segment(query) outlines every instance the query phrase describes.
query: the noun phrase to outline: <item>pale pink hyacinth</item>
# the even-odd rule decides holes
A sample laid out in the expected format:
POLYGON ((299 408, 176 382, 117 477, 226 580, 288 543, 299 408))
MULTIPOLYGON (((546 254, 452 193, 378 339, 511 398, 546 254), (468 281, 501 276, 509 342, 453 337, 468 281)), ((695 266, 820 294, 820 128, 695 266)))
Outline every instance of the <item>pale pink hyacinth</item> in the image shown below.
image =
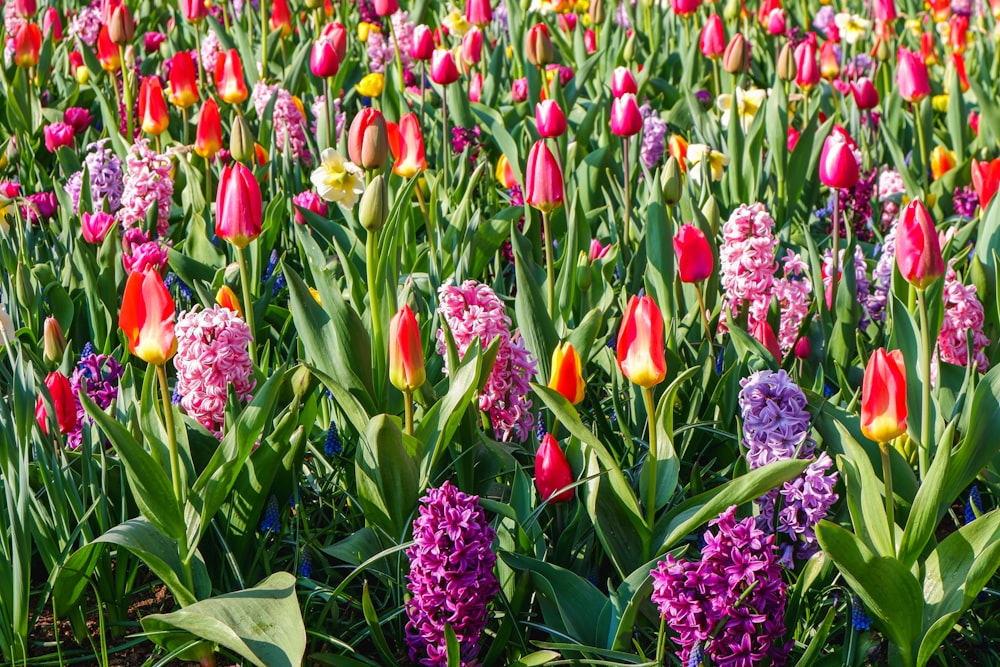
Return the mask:
POLYGON ((878 201, 882 204, 881 220, 882 230, 889 229, 898 216, 900 208, 900 201, 905 192, 905 185, 899 172, 894 169, 885 169, 879 174, 877 188, 878 201))
POLYGON ((872 275, 873 282, 871 295, 868 302, 868 309, 873 321, 881 323, 885 321, 885 316, 895 263, 895 242, 898 218, 896 218, 890 225, 883 239, 881 246, 877 263, 872 275))
POLYGON ((157 227, 157 236, 164 237, 168 231, 174 185, 171 158, 164 154, 158 154, 150 147, 146 138, 140 137, 130 148, 126 163, 123 192, 121 197, 122 207, 116 212, 116 218, 123 231, 136 226, 144 226, 148 212, 154 205, 158 208, 157 227))
MULTIPOLYGON (((311 114, 313 119, 310 125, 310 131, 314 136, 318 135, 318 121, 325 118, 326 110, 325 96, 319 95, 314 100, 310 107, 311 114)), ((344 127, 346 118, 345 112, 341 111, 341 98, 337 97, 333 103, 334 107, 335 133, 334 144, 338 143, 344 127)))
POLYGON ((213 73, 218 59, 224 50, 220 40, 213 30, 207 30, 202 40, 201 50, 199 54, 202 66, 206 72, 213 73))
POLYGON ((766 319, 777 265, 776 256, 778 242, 773 234, 774 220, 767 212, 763 204, 757 203, 751 205, 741 204, 731 215, 729 219, 723 226, 723 242, 720 248, 721 284, 725 293, 726 305, 735 317, 743 308, 748 310, 748 329, 752 330, 757 323, 766 319))
MULTIPOLYGON (((859 245, 855 245, 854 252, 854 261, 856 298, 861 307, 861 311, 858 328, 862 331, 866 330, 873 319, 873 315, 870 304, 871 297, 870 282, 867 276, 867 268, 866 259, 862 249, 859 245)), ((824 254, 822 275, 828 307, 835 308, 835 304, 830 304, 832 250, 827 249, 824 254)), ((840 248, 839 253, 839 266, 842 272, 845 261, 845 248, 840 248)), ((842 284, 843 279, 842 274, 840 278, 842 284)))
MULTIPOLYGON (((953 260, 949 264, 945 277, 943 294, 944 316, 937 343, 941 361, 965 367, 969 363, 967 335, 970 331, 972 335, 973 354, 977 370, 982 373, 988 370, 989 362, 983 350, 991 343, 983 332, 984 318, 984 309, 977 295, 977 291, 974 285, 962 285, 954 269, 953 260)), ((932 378, 936 383, 937 367, 937 355, 935 354, 932 378)))
POLYGON ((70 36, 78 39, 84 44, 90 47, 94 47, 98 38, 102 23, 100 10, 96 3, 90 5, 77 10, 70 20, 67 31, 70 36))
POLYGON ((789 249, 782 260, 784 272, 784 276, 774 281, 773 295, 778 304, 781 313, 780 328, 778 338, 783 357, 790 353, 798 340, 800 329, 808 313, 812 288, 811 282, 808 276, 808 267, 799 254, 789 249))
MULTIPOLYGON (((510 334, 511 321, 504 311, 504 304, 491 288, 470 279, 459 286, 447 284, 440 287, 438 311, 452 334, 461 359, 477 336, 483 348, 489 346, 495 338, 500 340, 497 358, 490 376, 479 397, 479 408, 488 413, 496 437, 503 441, 525 441, 532 432, 535 420, 528 395, 530 388, 529 382, 537 373, 536 362, 524 346, 519 334, 510 334)), ((444 328, 437 331, 437 351, 447 359, 444 328)), ((451 371, 446 364, 445 373, 451 371)))
POLYGON ((306 136, 306 119, 303 113, 295 103, 290 93, 278 85, 269 85, 259 80, 254 86, 251 99, 259 117, 263 118, 266 110, 271 103, 272 97, 277 96, 272 108, 270 117, 272 121, 278 150, 283 151, 287 143, 291 156, 296 160, 308 165, 313 163, 306 136))
POLYGON ((177 375, 176 393, 184 410, 218 438, 222 439, 228 385, 232 384, 239 401, 247 401, 255 386, 252 363, 247 349, 252 337, 249 327, 235 312, 216 304, 213 308, 185 312, 180 315, 176 323, 177 352, 173 360, 177 375))

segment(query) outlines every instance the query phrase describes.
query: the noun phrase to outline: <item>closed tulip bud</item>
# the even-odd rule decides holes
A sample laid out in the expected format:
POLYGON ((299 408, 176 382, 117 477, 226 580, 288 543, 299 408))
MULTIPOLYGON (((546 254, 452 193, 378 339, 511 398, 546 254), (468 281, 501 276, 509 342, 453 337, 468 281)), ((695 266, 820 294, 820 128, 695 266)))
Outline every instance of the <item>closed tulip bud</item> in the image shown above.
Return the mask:
POLYGON ((525 46, 527 58, 530 63, 536 66, 543 67, 552 62, 554 57, 554 49, 547 26, 539 22, 530 28, 527 35, 527 42, 525 46))
POLYGON ((141 126, 144 132, 157 136, 163 133, 169 125, 169 117, 162 89, 159 78, 154 76, 143 79, 139 91, 138 110, 141 126))
POLYGON ((196 132, 195 151, 202 158, 209 159, 215 156, 222 147, 222 133, 221 120, 217 103, 210 97, 203 105, 200 114, 196 132))
POLYGON ((627 37, 622 54, 622 56, 625 61, 630 63, 634 61, 635 49, 635 35, 634 31, 629 31, 632 33, 627 37))
POLYGON ((107 234, 116 223, 114 216, 108 213, 101 211, 92 214, 84 211, 81 216, 82 236, 87 243, 97 245, 102 243, 107 234))
POLYGON ((859 182, 859 170, 858 163, 853 150, 853 142, 841 126, 836 126, 824 142, 819 165, 819 175, 821 182, 831 188, 851 188, 859 182))
POLYGON ((626 94, 637 94, 637 83, 635 77, 628 68, 619 66, 613 70, 611 84, 613 97, 618 98, 626 94))
POLYGON ((517 185, 517 181, 509 162, 505 154, 501 154, 500 158, 498 159, 495 174, 497 180, 505 189, 510 189, 517 185))
POLYGON ((347 31, 344 25, 339 22, 335 22, 325 25, 321 34, 321 39, 329 41, 333 46, 338 58, 338 61, 342 63, 346 59, 347 37, 347 31))
POLYGON ((896 83, 901 97, 905 100, 912 103, 918 103, 930 94, 930 87, 927 66, 921 55, 910 51, 901 46, 897 55, 898 63, 896 77, 896 83))
POLYGON ((481 72, 475 71, 470 79, 468 96, 471 102, 480 102, 482 91, 483 80, 481 72))
POLYGON ((413 33, 410 48, 410 55, 412 59, 419 61, 430 61, 434 53, 435 49, 432 30, 426 25, 420 24, 415 27, 413 33))
POLYGON ((483 37, 482 31, 477 27, 473 26, 463 37, 461 43, 461 58, 466 67, 470 68, 479 63, 482 55, 483 37))
POLYGON ((216 225, 215 230, 218 237, 228 241, 237 248, 243 249, 262 232, 262 199, 259 183, 251 170, 239 161, 223 168, 218 189, 216 203, 216 225))
POLYGON ((597 42, 596 35, 593 29, 587 29, 584 33, 584 41, 585 49, 588 54, 592 54, 596 52, 597 48, 597 42))
POLYGON ((874 58, 880 62, 886 62, 891 56, 891 48, 888 40, 882 39, 878 39, 873 52, 874 58))
POLYGON ((188 108, 200 99, 198 88, 196 64, 188 51, 180 51, 172 59, 169 80, 170 88, 169 97, 172 104, 184 109, 188 108))
POLYGON ((473 25, 481 28, 491 23, 493 18, 490 0, 466 0, 465 9, 465 17, 468 22, 473 25))
POLYGON ((204 0, 180 0, 181 10, 186 20, 193 23, 197 23, 204 19, 209 12, 204 0))
POLYGON ((676 206, 679 202, 682 196, 683 190, 683 178, 680 163, 677 158, 672 155, 668 159, 661 175, 661 187, 663 194, 665 203, 669 206, 676 206))
POLYGON ((37 4, 35 0, 14 0, 13 5, 15 14, 24 19, 29 19, 34 16, 37 10, 37 4))
POLYGON ((817 59, 817 50, 815 44, 808 40, 805 40, 795 47, 794 55, 796 71, 795 80, 797 85, 803 90, 808 92, 820 82, 821 75, 817 59))
POLYGON ((451 51, 447 49, 436 49, 432 56, 431 71, 430 73, 432 81, 440 85, 448 85, 458 80, 459 76, 459 72, 451 51))
POLYGON ((220 99, 230 104, 239 104, 245 101, 249 95, 244 77, 241 59, 236 49, 230 49, 229 51, 219 55, 216 62, 215 71, 215 81, 220 99))
POLYGON ((804 336, 799 338, 794 347, 793 351, 796 358, 804 360, 810 358, 812 350, 810 339, 804 336))
POLYGON ((723 56, 723 69, 730 74, 738 74, 746 72, 749 68, 750 58, 750 47, 748 43, 741 33, 736 33, 727 46, 723 56))
POLYGON ((150 364, 159 365, 166 363, 176 352, 177 344, 174 328, 175 316, 175 305, 158 272, 148 268, 144 273, 136 272, 131 273, 126 284, 119 319, 119 326, 125 334, 130 352, 150 364))
POLYGON ((536 121, 539 133, 544 138, 554 138, 560 136, 566 132, 567 128, 567 122, 564 114, 558 103, 554 100, 543 100, 543 101, 536 105, 536 121))
POLYGON ((863 381, 861 405, 861 428, 865 436, 878 443, 886 443, 904 434, 907 428, 906 378, 905 365, 901 351, 897 350, 887 353, 884 348, 878 348, 872 355, 866 367, 863 381))
POLYGON ((424 384, 426 375, 420 331, 415 316, 408 305, 404 305, 390 320, 389 331, 389 378, 394 387, 403 392, 412 392, 424 384))
POLYGON ((381 17, 390 16, 399 10, 399 5, 398 0, 374 0, 374 8, 377 15, 381 17))
POLYGON ((338 72, 340 62, 332 43, 330 41, 321 39, 313 43, 310 61, 311 70, 314 75, 321 78, 332 77, 338 72))
POLYGON ((63 331, 57 320, 52 316, 45 318, 43 329, 43 350, 45 358, 50 362, 54 364, 59 364, 62 360, 67 344, 63 331))
POLYGON ((666 379, 666 370, 663 316, 657 305, 649 295, 631 297, 619 330, 617 341, 617 363, 624 376, 634 383, 645 388, 650 388, 666 379))
POLYGON ((840 70, 840 64, 836 49, 836 45, 833 41, 827 40, 822 45, 819 52, 820 68, 820 73, 823 78, 830 81, 838 77, 840 70))
POLYGON ((936 146, 931 152, 929 161, 932 175, 934 180, 938 180, 955 166, 955 154, 941 146, 936 146))
POLYGON ((387 186, 384 176, 380 174, 373 178, 367 186, 360 200, 359 213, 359 221, 364 228, 371 232, 378 231, 386 222, 390 207, 387 186))
POLYGON ((593 279, 590 263, 586 252, 581 251, 579 255, 576 267, 576 278, 577 284, 583 292, 587 292, 591 287, 593 279))
POLYGON ((700 50, 704 56, 710 59, 715 60, 723 56, 726 47, 725 34, 725 29, 721 17, 717 14, 712 13, 709 17, 702 29, 699 41, 700 50))
POLYGON ((15 30, 13 39, 14 51, 14 61, 16 66, 22 68, 30 68, 36 66, 39 61, 42 37, 39 27, 33 23, 23 23, 15 30))
POLYGON ((765 347, 775 360, 780 367, 782 361, 782 356, 779 343, 770 324, 765 320, 760 320, 754 325, 752 333, 753 337, 765 347))
POLYGON ((546 434, 543 438, 536 455, 535 464, 535 482, 542 500, 553 504, 565 502, 572 500, 574 496, 574 489, 570 488, 555 496, 556 491, 571 485, 574 481, 570 465, 558 443, 551 434, 546 434))
POLYGON ((120 51, 111 39, 106 25, 101 27, 98 35, 97 44, 97 57, 102 68, 107 72, 114 72, 121 68, 121 56, 120 51))
MULTIPOLYGON (((45 384, 51 399, 55 414, 55 419, 59 432, 63 435, 67 435, 75 430, 77 426, 76 400, 69 379, 60 372, 56 371, 48 374, 45 380, 45 384)), ((36 402, 35 413, 36 420, 45 436, 49 435, 47 409, 43 398, 39 396, 36 402)))
POLYGON ((611 130, 616 136, 629 137, 638 134, 642 129, 643 121, 635 95, 631 93, 626 94, 613 100, 611 114, 611 130))
POLYGON ((543 139, 533 145, 529 152, 525 177, 525 201, 530 205, 548 214, 563 204, 564 196, 564 189, 562 169, 557 158, 550 150, 543 139))
POLYGON ((47 36, 51 36, 54 42, 62 41, 63 37, 63 26, 59 10, 54 7, 48 7, 43 14, 42 29, 43 34, 47 36))
POLYGON ((708 199, 702 207, 701 211, 705 219, 708 223, 714 237, 718 232, 721 219, 721 212, 714 195, 710 195, 708 199))
POLYGON ((780 80, 788 82, 795 80, 797 72, 797 66, 795 60, 795 53, 791 42, 786 42, 779 52, 776 68, 777 75, 780 80))
POLYGON ((585 392, 585 384, 582 375, 582 366, 580 357, 572 344, 568 343, 559 343, 553 351, 551 362, 552 373, 548 387, 557 391, 571 403, 575 405, 583 400, 585 392))
POLYGON ((603 24, 606 18, 605 4, 604 0, 591 0, 588 10, 588 15, 591 25, 599 26, 603 24))
POLYGON ((232 156, 237 162, 248 163, 254 159, 255 155, 254 139, 250 129, 242 115, 237 115, 233 120, 232 124, 229 149, 232 156))
POLYGON ((945 269, 937 232, 929 213, 923 203, 917 198, 907 204, 900 217, 897 232, 895 250, 896 263, 902 276, 917 289, 926 289, 944 274, 945 269))
POLYGON ((688 283, 698 283, 710 277, 714 269, 714 260, 710 243, 703 232, 693 224, 683 224, 673 239, 673 245, 678 265, 678 271, 681 282, 688 283))
POLYGON ((113 43, 123 46, 130 43, 134 37, 135 29, 135 22, 127 6, 122 3, 114 8, 111 12, 110 20, 108 24, 110 37, 113 43))
POLYGON ((852 94, 856 104, 860 110, 870 110, 876 108, 879 102, 879 96, 872 81, 866 77, 862 77, 851 83, 852 94))
POLYGON ((381 169, 387 160, 389 147, 387 130, 384 117, 378 110, 369 107, 364 109, 354 117, 349 130, 348 139, 348 150, 351 161, 366 169, 381 169))
POLYGON ((272 9, 269 22, 272 31, 280 31, 283 37, 291 34, 293 30, 291 11, 289 6, 287 0, 272 0, 272 9))

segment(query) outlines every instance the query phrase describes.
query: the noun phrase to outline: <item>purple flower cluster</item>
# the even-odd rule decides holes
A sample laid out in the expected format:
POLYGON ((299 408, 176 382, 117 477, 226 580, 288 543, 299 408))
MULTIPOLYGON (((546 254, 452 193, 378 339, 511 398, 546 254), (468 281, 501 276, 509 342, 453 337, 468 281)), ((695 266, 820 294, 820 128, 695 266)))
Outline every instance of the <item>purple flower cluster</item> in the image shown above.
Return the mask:
POLYGON ((260 80, 254 86, 251 99, 258 115, 262 119, 273 97, 277 95, 270 116, 273 126, 278 150, 284 150, 287 143, 291 156, 296 160, 308 165, 313 163, 306 136, 306 119, 303 112, 295 102, 291 94, 278 85, 269 85, 260 80))
POLYGON ((667 124, 660 116, 658 112, 647 102, 640 107, 640 113, 643 119, 642 140, 640 151, 640 156, 647 169, 653 169, 660 161, 664 154, 666 146, 667 124))
MULTIPOLYGON (((839 189, 838 193, 840 208, 844 213, 847 222, 851 224, 858 239, 869 243, 874 237, 872 226, 872 198, 875 192, 878 173, 875 169, 865 175, 862 169, 862 175, 857 184, 851 188, 839 189)), ((846 225, 842 231, 846 236, 846 225)))
POLYGON ((478 158, 483 142, 481 135, 481 130, 477 125, 471 128, 455 127, 451 129, 452 134, 451 145, 453 153, 460 156, 467 147, 469 148, 469 158, 471 162, 475 162, 478 158))
MULTIPOLYGON (((534 416, 531 411, 532 403, 528 397, 530 380, 537 372, 536 362, 524 346, 519 334, 510 334, 511 321, 504 311, 504 304, 490 287, 470 280, 459 286, 445 284, 439 290, 439 314, 453 336, 460 358, 464 357, 473 340, 478 338, 484 349, 496 339, 500 339, 497 357, 490 375, 479 396, 479 408, 488 413, 495 434, 502 442, 515 438, 523 443, 530 435, 534 426, 534 416)), ((437 352, 443 356, 446 352, 445 333, 442 327, 437 333, 437 352)), ((446 365, 445 373, 452 372, 446 365)))
POLYGON ((442 667, 447 664, 445 627, 450 625, 460 645, 462 666, 472 664, 480 648, 480 639, 487 622, 487 608, 500 589, 494 570, 496 556, 491 547, 496 535, 478 504, 479 497, 466 495, 446 480, 441 487, 428 490, 421 502, 418 516, 413 523, 414 545, 406 551, 411 564, 407 587, 412 597, 406 604, 406 640, 411 661, 430 667, 442 667))
MULTIPOLYGON (((108 138, 88 144, 88 153, 84 160, 85 170, 89 177, 91 197, 91 212, 103 210, 106 204, 109 213, 116 213, 120 207, 124 190, 123 161, 110 150, 108 138)), ((82 187, 83 170, 71 174, 67 181, 65 187, 72 200, 75 212, 79 212, 82 187)))
MULTIPOLYGON (((866 259, 860 245, 855 245, 854 252, 854 263, 856 298, 861 307, 861 313, 858 328, 864 332, 873 319, 870 283, 867 276, 867 268, 866 259)), ((825 292, 828 297, 828 307, 834 308, 835 304, 829 303, 830 299, 832 260, 832 250, 826 249, 824 253, 822 274, 825 292)), ((845 260, 845 249, 841 248, 839 252, 840 285, 843 280, 842 273, 845 260)), ((882 301, 876 300, 876 304, 882 301)))
POLYGON ((897 224, 893 221, 884 237, 878 261, 872 275, 872 289, 867 308, 870 316, 873 321, 881 323, 885 321, 885 314, 893 273, 893 268, 895 264, 895 243, 897 224))
POLYGON ((68 447, 74 449, 80 446, 83 423, 92 423, 92 419, 86 414, 78 397, 81 391, 91 399, 102 410, 109 407, 118 394, 118 384, 123 372, 122 366, 113 356, 95 353, 91 344, 87 343, 84 347, 80 360, 78 361, 70 378, 70 385, 76 401, 77 415, 77 427, 67 438, 68 447))
POLYGON ((972 187, 967 185, 955 189, 953 196, 953 205, 955 214, 967 219, 973 219, 979 202, 978 196, 972 187))
MULTIPOLYGON (((310 130, 314 135, 318 135, 318 124, 319 120, 325 118, 326 111, 325 100, 325 96, 321 95, 316 97, 310 106, 310 110, 314 120, 310 124, 310 130)), ((335 139, 338 143, 343 131, 346 119, 346 113, 341 110, 341 98, 337 97, 334 101, 335 139)))
MULTIPOLYGON (((67 31, 70 36, 78 39, 86 45, 90 47, 94 47, 98 38, 100 30, 102 24, 99 3, 94 3, 80 9, 70 19, 67 31)), ((8 5, 13 6, 12 2, 8 5)))
MULTIPOLYGON (((940 361, 962 366, 969 365, 969 354, 967 336, 971 331, 973 348, 973 359, 977 369, 981 374, 988 370, 989 362, 984 351, 990 342, 983 331, 984 321, 984 308, 978 297, 975 285, 963 285, 953 267, 954 260, 949 264, 945 277, 943 296, 944 308, 944 316, 937 342, 937 348, 940 353, 940 361)), ((933 359, 932 378, 936 383, 937 367, 937 353, 933 359)))
MULTIPOLYGON (((805 394, 782 370, 777 372, 767 370, 757 372, 742 380, 739 403, 744 424, 744 443, 748 450, 746 456, 750 469, 756 469, 773 462, 795 458, 808 459, 815 455, 816 442, 809 436, 810 421, 805 394)), ((783 546, 781 562, 788 568, 794 567, 794 557, 806 558, 816 551, 814 527, 839 497, 832 491, 837 479, 836 470, 827 474, 834 463, 826 453, 821 453, 802 475, 761 497, 757 501, 761 511, 760 520, 763 527, 787 537, 789 543, 783 546), (780 499, 781 509, 774 513, 780 499)))
POLYGON ((679 560, 669 555, 652 570, 653 590, 651 598, 669 627, 677 634, 681 664, 687 665, 693 654, 702 653, 715 664, 730 667, 752 667, 765 664, 779 667, 785 664, 791 646, 781 641, 785 631, 786 586, 774 550, 774 535, 765 535, 752 518, 736 521, 735 505, 711 522, 704 536, 705 542, 699 561, 679 560))

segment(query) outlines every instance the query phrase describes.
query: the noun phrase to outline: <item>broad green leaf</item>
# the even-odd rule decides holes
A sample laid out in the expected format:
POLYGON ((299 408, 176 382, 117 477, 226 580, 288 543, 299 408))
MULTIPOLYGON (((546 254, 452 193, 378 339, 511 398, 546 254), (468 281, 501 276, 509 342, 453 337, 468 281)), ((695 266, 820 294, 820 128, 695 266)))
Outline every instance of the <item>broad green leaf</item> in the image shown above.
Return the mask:
MULTIPOLYGON (((846 459, 848 464, 843 466, 845 481, 847 488, 847 500, 856 534, 866 546, 882 556, 893 556, 888 524, 883 498, 880 492, 885 488, 881 478, 877 476, 864 450, 839 422, 834 423, 845 451, 842 460, 846 459)), ((890 457, 894 451, 890 448, 890 457)))
POLYGON ((955 425, 953 421, 946 430, 945 435, 937 449, 934 459, 911 507, 899 546, 898 557, 903 564, 909 566, 913 564, 925 549, 944 513, 951 504, 952 498, 943 497, 944 487, 951 457, 951 446, 955 425))
POLYGON ((358 499, 365 511, 366 518, 380 527, 396 539, 406 532, 410 517, 416 506, 420 489, 417 466, 404 445, 404 435, 398 423, 386 414, 373 417, 359 442, 355 460, 358 491, 358 499))
POLYGON ((512 224, 511 229, 511 237, 515 261, 516 277, 518 288, 515 300, 515 312, 525 344, 538 363, 537 381, 546 382, 551 375, 551 354, 558 342, 558 336, 554 325, 548 314, 546 303, 540 290, 540 283, 534 279, 531 259, 532 253, 527 239, 512 224))
MULTIPOLYGON (((657 436, 657 479, 655 503, 657 510, 665 506, 673 495, 677 484, 680 468, 680 462, 676 455, 673 440, 673 416, 674 404, 681 385, 687 380, 700 372, 701 367, 691 367, 676 377, 662 394, 655 414, 655 425, 657 436)), ((651 470, 648 458, 640 474, 640 496, 646 498, 650 478, 651 470)))
MULTIPOLYGON (((1000 440, 997 436, 1000 431, 1000 366, 995 366, 982 378, 977 386, 972 400, 968 431, 965 438, 953 453, 947 474, 943 496, 945 503, 955 498, 967 487, 1000 450, 1000 440)), ((996 197, 991 207, 1000 211, 996 197)))
POLYGON ((378 651, 382 658, 387 664, 392 663, 395 659, 387 642, 376 610, 371 598, 368 582, 366 579, 363 584, 362 595, 362 606, 363 614, 369 629, 373 641, 378 651))

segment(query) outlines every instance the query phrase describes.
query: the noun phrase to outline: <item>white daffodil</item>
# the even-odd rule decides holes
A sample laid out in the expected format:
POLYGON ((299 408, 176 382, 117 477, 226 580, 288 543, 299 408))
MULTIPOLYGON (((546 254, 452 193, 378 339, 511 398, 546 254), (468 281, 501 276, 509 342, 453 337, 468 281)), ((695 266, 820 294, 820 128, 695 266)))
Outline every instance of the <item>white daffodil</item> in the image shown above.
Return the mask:
POLYGON ((853 45, 869 33, 871 26, 871 21, 860 16, 844 12, 835 15, 834 20, 836 26, 842 39, 847 43, 853 45))
POLYGON ((691 144, 687 147, 686 158, 690 165, 689 177, 700 186, 704 170, 708 169, 712 180, 717 181, 721 180, 724 172, 724 168, 729 164, 730 160, 726 155, 705 144, 691 144))
POLYGON ((311 180, 319 195, 326 201, 333 201, 345 208, 350 208, 354 206, 360 194, 364 192, 363 172, 358 166, 347 160, 336 150, 332 148, 326 148, 321 155, 321 164, 311 173, 311 180))
MULTIPOLYGON (((766 100, 767 94, 765 90, 757 88, 747 89, 737 88, 735 92, 736 107, 744 132, 748 131, 756 114, 766 100)), ((720 121, 723 127, 728 127, 733 104, 733 94, 721 94, 715 102, 722 114, 720 121)))

